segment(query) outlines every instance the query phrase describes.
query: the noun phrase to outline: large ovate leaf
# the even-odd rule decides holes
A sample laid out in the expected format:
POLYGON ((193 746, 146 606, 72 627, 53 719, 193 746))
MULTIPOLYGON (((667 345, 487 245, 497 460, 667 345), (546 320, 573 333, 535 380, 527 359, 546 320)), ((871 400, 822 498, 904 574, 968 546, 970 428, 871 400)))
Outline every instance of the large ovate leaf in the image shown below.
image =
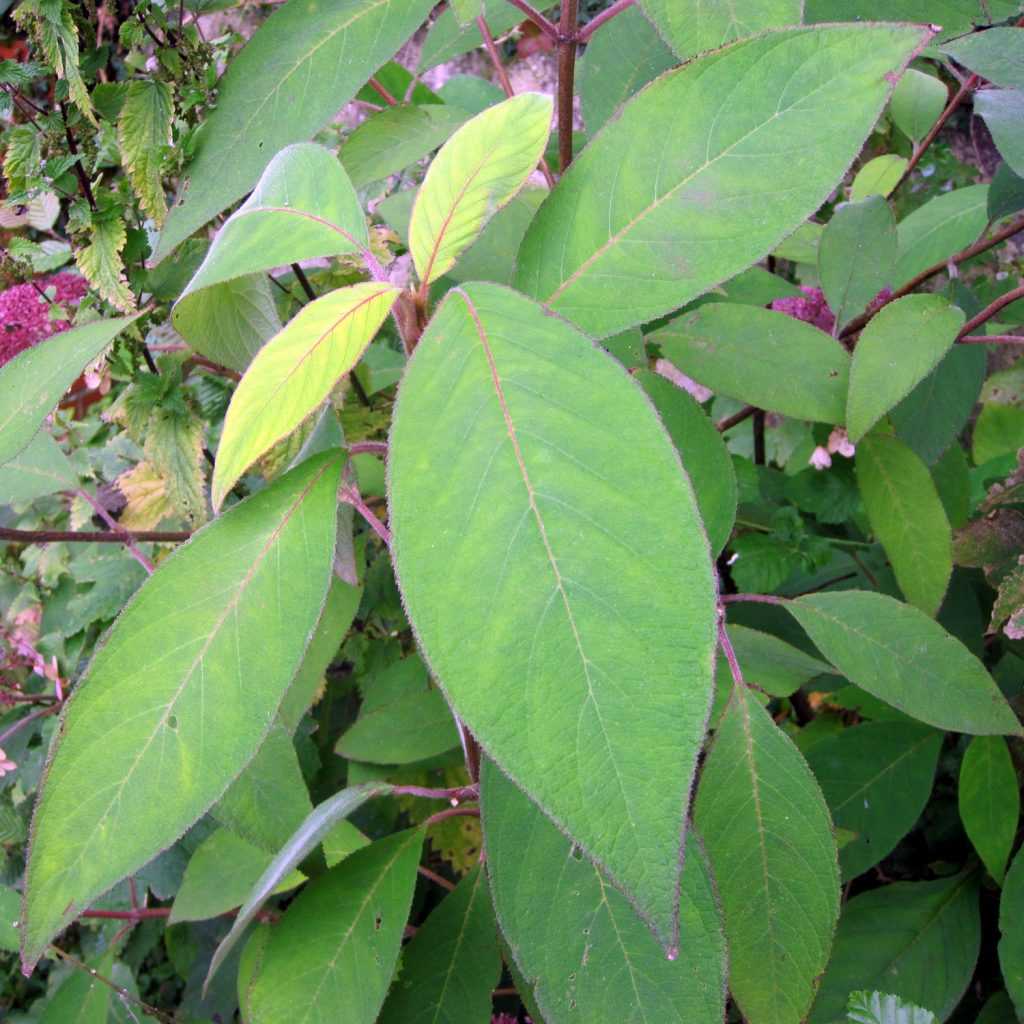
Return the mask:
POLYGON ((912 450, 893 436, 874 433, 863 439, 856 449, 856 471, 858 487, 873 531, 885 550, 901 590, 908 601, 928 615, 935 616, 942 602, 952 571, 952 537, 949 522, 928 468, 912 450))
POLYGON ((313 458, 199 533, 167 559, 132 599, 77 686, 64 714, 35 814, 27 880, 22 958, 33 966, 51 938, 102 893, 172 843, 220 797, 231 781, 255 753, 300 662, 320 614, 330 577, 335 538, 335 498, 342 461, 336 454, 313 458))
POLYGON ((1020 792, 1015 767, 1005 740, 997 735, 972 738, 961 764, 958 787, 958 801, 961 820, 967 833, 989 872, 998 883, 1002 882, 1016 834, 1020 813, 1020 792))
POLYGON ((940 729, 976 734, 1022 734, 1019 722, 984 666, 962 643, 922 612, 882 594, 855 590, 807 595, 785 604, 827 659, 852 682, 909 715, 940 729))
POLYGON ((650 336, 677 368, 712 390, 770 410, 798 418, 838 424, 844 420, 850 356, 840 343, 815 327, 782 313, 733 303, 709 303, 680 316, 650 336))
POLYGON ((276 1024, 291 1019, 327 1024, 338 1022, 371 1022, 377 1019, 394 971, 411 902, 423 838, 420 828, 393 834, 358 851, 310 884, 293 903, 270 935, 258 972, 248 992, 248 1024, 276 1024))
POLYGON ((552 107, 551 99, 538 93, 523 93, 485 110, 460 128, 436 156, 417 195, 409 227, 409 246, 420 281, 425 285, 446 273, 478 236, 487 221, 519 191, 542 157, 549 135, 552 107))
POLYGON ((1007 88, 1024 89, 1024 28, 1007 26, 990 29, 982 33, 971 34, 943 45, 942 51, 995 85, 1007 88))
POLYGON ((497 926, 486 874, 481 865, 477 865, 431 914, 404 952, 401 973, 393 986, 378 1020, 380 1024, 456 1024, 461 1021, 486 1021, 490 1015, 493 991, 502 973, 497 937, 497 926))
POLYGON ((233 485, 253 462, 308 418, 327 398, 337 381, 353 368, 387 316, 400 291, 389 284, 366 282, 339 289, 305 305, 290 323, 258 352, 234 393, 226 416, 212 480, 211 501, 217 510, 233 485))
POLYGON ((889 854, 920 817, 931 792, 942 739, 941 733, 912 722, 867 722, 821 739, 807 751, 808 762, 823 791, 835 825, 850 832, 854 837, 839 850, 839 857, 844 879, 849 880, 868 870, 889 854))
POLYGON ((36 434, 45 418, 55 407, 73 382, 82 372, 136 317, 101 320, 57 334, 22 352, 0 369, 0 466, 25 449, 36 434))
POLYGON ((974 242, 985 228, 988 220, 987 209, 989 185, 973 185, 938 194, 901 221, 898 226, 899 256, 894 274, 895 282, 903 284, 922 271, 943 260, 974 242))
POLYGON ((537 305, 501 286, 476 284, 451 292, 426 331, 407 367, 393 421, 388 464, 393 555, 406 606, 432 673, 485 749, 598 862, 641 910, 666 945, 674 945, 682 816, 709 709, 715 639, 715 602, 710 553, 689 482, 648 400, 616 361, 537 305), (674 766, 667 779, 650 772, 651 757, 674 766), (442 452, 459 452, 443 474, 436 470, 442 452))
POLYGON ((737 686, 719 725, 702 773, 694 810, 695 825, 704 839, 721 902, 730 961, 729 990, 750 1024, 800 1024, 814 997, 818 977, 826 965, 839 909, 839 872, 830 816, 819 787, 799 751, 749 692, 737 686))
POLYGON ((271 158, 289 144, 309 139, 335 116, 374 72, 413 34, 432 9, 432 0, 288 0, 265 21, 234 60, 218 84, 217 103, 206 120, 200 145, 184 176, 179 196, 164 226, 153 258, 159 261, 168 255, 178 244, 253 187, 271 158))
POLYGON ((694 832, 688 833, 680 896, 680 948, 678 958, 670 961, 622 895, 490 760, 483 769, 481 799, 484 816, 488 868, 498 921, 518 967, 534 994, 546 1024, 620 1024, 624 1021, 656 1021, 668 1024, 703 1024, 723 1019, 726 954, 722 926, 705 855, 694 832))
POLYGON ((935 1013, 939 1020, 945 1020, 961 998, 974 972, 981 940, 977 876, 967 873, 935 881, 894 883, 864 893, 845 904, 836 937, 832 956, 809 1020, 811 1024, 846 1024, 846 1006, 850 992, 867 987, 893 994, 935 1013))
POLYGON ((1014 1004, 1019 1019, 1024 1013, 1024 853, 1018 852, 1006 876, 1001 897, 999 925, 1001 936, 998 947, 1000 963, 1007 990, 1014 1004))
POLYGON ((660 77, 626 105, 578 157, 539 212, 521 248, 517 286, 600 338, 676 309, 760 259, 816 211, 846 171, 873 126, 891 90, 893 77, 931 33, 927 28, 890 25, 835 25, 812 30, 782 30, 747 40, 698 59, 660 77))

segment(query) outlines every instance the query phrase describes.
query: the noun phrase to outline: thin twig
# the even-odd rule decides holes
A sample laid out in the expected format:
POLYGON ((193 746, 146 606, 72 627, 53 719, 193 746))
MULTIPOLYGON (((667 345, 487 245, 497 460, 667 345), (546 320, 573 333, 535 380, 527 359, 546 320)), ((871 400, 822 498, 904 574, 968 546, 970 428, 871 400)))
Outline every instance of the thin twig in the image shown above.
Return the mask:
POLYGON ((957 339, 960 344, 1024 344, 1024 335, 998 334, 993 335, 969 335, 963 336, 957 339))
POLYGON ((539 28, 544 35, 557 42, 559 35, 559 28, 541 12, 524 0, 507 0, 510 4, 518 9, 529 20, 539 28))
POLYGON ((580 44, 586 43, 594 33, 604 24, 635 4, 636 0, 618 0, 599 14, 578 32, 576 38, 580 44))
POLYGON ((785 598, 772 595, 749 593, 737 593, 739 594, 723 595, 720 598, 723 604, 738 603, 763 603, 784 606, 787 602, 785 598))
POLYGON ((297 263, 292 262, 290 266, 293 272, 309 301, 314 301, 317 296, 301 266, 297 263))
POLYGON ((64 126, 65 136, 70 154, 76 158, 74 166, 81 190, 92 211, 96 211, 97 205, 89 180, 84 168, 78 146, 68 121, 66 104, 62 102, 59 106, 64 126))
POLYGON ((716 424, 716 428, 719 432, 723 433, 742 422, 754 414, 758 410, 753 406, 747 406, 735 413, 722 419, 716 424))
POLYGON ((576 35, 578 11, 578 0, 562 0, 559 28, 560 32, 558 47, 558 131, 560 172, 564 175, 573 159, 574 79, 577 46, 576 35))
POLYGON ((440 875, 423 865, 418 865, 418 872, 423 876, 448 891, 452 891, 456 888, 454 884, 440 875))
POLYGON ((755 465, 762 466, 766 465, 766 439, 765 435, 766 417, 764 410, 756 409, 753 415, 753 460, 755 465))
POLYGON ((338 496, 341 501, 352 506, 366 521, 386 546, 390 548, 391 538, 390 531, 367 505, 354 484, 344 484, 340 490, 338 496))
POLYGON ((125 911, 103 910, 85 910, 79 916, 83 918, 137 921, 146 919, 165 918, 170 916, 171 908, 167 907, 147 908, 138 907, 125 911))
POLYGON ((1024 298, 1024 283, 1000 296, 975 316, 968 320, 958 335, 958 339, 972 335, 977 328, 994 317, 1004 308, 1019 299, 1024 298))
POLYGON ((427 828, 449 818, 459 816, 465 816, 480 817, 480 810, 476 807, 457 807, 444 809, 429 817, 422 823, 423 827, 427 828))
POLYGON ((390 92, 376 77, 371 77, 368 84, 385 102, 389 106, 395 106, 399 105, 399 101, 390 92))
POLYGON ((8 740, 22 729, 34 721, 58 712, 62 706, 59 702, 54 704, 41 708, 18 720, 2 732, 0 732, 0 748, 8 740))
POLYGON ((402 785, 393 787, 392 793, 396 796, 412 796, 427 799, 436 799, 449 800, 454 807, 466 800, 475 800, 479 798, 479 787, 475 785, 451 788, 432 788, 409 785, 402 785))
MULTIPOLYGON (((116 533, 122 533, 122 528, 110 515, 100 502, 91 496, 86 490, 79 488, 76 493, 90 504, 95 511, 106 524, 110 530, 116 533)), ((125 531, 124 544, 130 554, 144 569, 150 576, 155 568, 152 562, 137 546, 133 537, 125 531)))
POLYGON ((189 531, 129 531, 122 529, 116 531, 73 531, 51 530, 28 530, 0 527, 0 540, 12 543, 38 544, 64 542, 73 543, 112 543, 125 544, 133 542, 179 543, 188 540, 191 535, 189 531))
POLYGON ((724 619, 719 620, 719 644, 728 664, 735 688, 741 689, 747 686, 726 629, 724 619))
POLYGON ((388 445, 386 442, 365 441, 361 442, 354 442, 348 446, 349 455, 364 454, 372 454, 387 457, 388 451, 388 445))

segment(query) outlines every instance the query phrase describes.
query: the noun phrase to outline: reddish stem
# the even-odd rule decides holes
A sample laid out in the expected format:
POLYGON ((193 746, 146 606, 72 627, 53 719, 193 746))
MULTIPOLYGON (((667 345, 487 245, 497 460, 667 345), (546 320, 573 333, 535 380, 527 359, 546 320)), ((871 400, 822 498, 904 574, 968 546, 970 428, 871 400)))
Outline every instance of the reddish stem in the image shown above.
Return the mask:
POLYGON ((541 32, 556 42, 559 36, 559 28, 542 13, 524 0, 507 0, 510 4, 518 9, 529 20, 539 28, 541 32))
POLYGON ((423 823, 423 827, 427 828, 449 818, 459 816, 467 816, 480 817, 480 812, 479 808, 473 807, 458 807, 445 809, 440 811, 426 819, 423 823))
POLYGON ((559 26, 560 31, 558 49, 558 127, 560 172, 564 174, 573 160, 573 140, 572 136, 574 107, 574 76, 577 47, 576 35, 578 11, 578 0, 563 0, 559 26))
POLYGON ((970 335, 959 337, 958 342, 962 344, 1024 344, 1024 335, 1005 335, 998 334, 994 335, 970 335))
POLYGON ((430 869, 420 864, 418 871, 421 875, 443 888, 449 891, 455 890, 455 885, 430 869))
POLYGON ((385 102, 389 106, 397 106, 399 102, 376 77, 371 77, 368 84, 385 102))
POLYGON ((995 316, 1001 310, 1015 301, 1024 297, 1024 283, 1000 296, 975 316, 966 322, 957 339, 972 335, 977 328, 995 316))
POLYGON ((431 788, 409 785, 393 787, 392 793, 396 796, 411 796, 432 799, 450 800, 454 805, 467 800, 476 800, 479 796, 478 786, 474 785, 452 788, 431 788))
POLYGON ((94 498, 85 490, 80 488, 76 493, 87 502, 113 532, 124 535, 124 544, 130 554, 145 571, 151 576, 154 571, 154 564, 136 545, 133 537, 121 528, 98 500, 94 498))
POLYGON ((131 541, 140 542, 176 543, 187 541, 191 535, 188 531, 173 532, 147 531, 72 531, 50 530, 28 530, 0 527, 0 541, 15 543, 38 544, 55 542, 86 543, 113 543, 126 544, 131 541))
POLYGON ((147 919, 164 918, 170 916, 171 908, 140 908, 124 911, 100 910, 85 910, 79 916, 83 918, 105 919, 135 921, 147 919))
POLYGON ((636 0, 619 0, 599 14, 577 33, 577 41, 582 44, 587 42, 594 33, 604 24, 635 4, 636 0))
POLYGON ((783 606, 787 603, 786 599, 772 595, 747 593, 738 593, 740 594, 722 595, 721 600, 723 604, 736 603, 762 603, 783 606))
POLYGON ((747 406, 736 413, 724 418, 716 424, 716 429, 720 432, 724 432, 744 421, 757 412, 756 407, 751 406, 747 406))
POLYGON ((352 443, 348 447, 349 455, 364 454, 369 454, 380 455, 386 458, 388 453, 388 444, 384 442, 365 441, 352 443))

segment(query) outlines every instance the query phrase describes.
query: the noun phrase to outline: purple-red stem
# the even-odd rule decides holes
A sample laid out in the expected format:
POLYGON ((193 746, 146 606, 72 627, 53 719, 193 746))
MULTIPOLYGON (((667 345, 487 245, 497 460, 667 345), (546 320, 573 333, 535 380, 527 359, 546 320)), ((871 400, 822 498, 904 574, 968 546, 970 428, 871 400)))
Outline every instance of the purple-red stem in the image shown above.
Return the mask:
POLYGON ((578 0, 563 0, 559 26, 558 59, 558 128, 560 173, 565 173, 573 159, 574 71, 578 44, 576 38, 578 11, 578 0))
POLYGON ((440 811, 426 819, 423 823, 423 827, 429 827, 451 817, 466 816, 480 817, 480 812, 479 808, 473 807, 457 807, 455 808, 448 808, 440 811))
MULTIPOLYGON (((76 493, 91 505, 95 511, 111 530, 116 533, 123 533, 122 528, 109 514, 100 502, 93 498, 85 489, 78 489, 76 493)), ((125 532, 124 544, 131 555, 144 569, 150 576, 155 568, 152 562, 136 545, 133 537, 125 532)))
POLYGON ((738 594, 722 595, 721 600, 723 604, 736 603, 760 603, 784 606, 788 601, 784 598, 766 594, 740 593, 738 594))
POLYGON ((529 20, 539 28, 541 32, 556 42, 559 36, 559 28, 542 13, 524 0, 507 0, 510 4, 519 10, 529 20))
POLYGON ((403 786, 395 786, 391 792, 396 796, 411 796, 429 799, 438 799, 451 801, 453 806, 465 801, 478 799, 479 795, 478 786, 474 785, 452 788, 431 788, 408 785, 403 786))
POLYGON ((14 735, 33 721, 60 711, 61 703, 55 703, 48 706, 41 708, 18 720, 0 734, 0 746, 14 735))
POLYGON ((968 320, 958 335, 958 339, 969 336, 980 326, 997 315, 1001 310, 1015 301, 1024 297, 1024 284, 1019 284, 1016 288, 998 297, 984 309, 975 316, 968 320))
POLYGON ((598 15, 578 32, 576 36, 578 43, 582 44, 587 42, 593 34, 604 24, 635 4, 636 0, 618 0, 598 15))
POLYGON ((350 505, 358 511, 386 546, 390 547, 391 535, 389 530, 366 504, 358 490, 353 484, 343 485, 338 495, 340 500, 350 505))
POLYGON ((28 530, 0 527, 0 541, 15 543, 38 544, 59 542, 82 543, 113 543, 126 544, 130 541, 141 542, 176 543, 187 541, 192 533, 185 531, 128 531, 123 529, 116 531, 73 531, 51 530, 28 530))
POLYGON ((388 453, 388 446, 386 442, 365 441, 363 442, 356 442, 349 445, 348 450, 349 455, 364 454, 369 454, 380 455, 386 458, 388 453))

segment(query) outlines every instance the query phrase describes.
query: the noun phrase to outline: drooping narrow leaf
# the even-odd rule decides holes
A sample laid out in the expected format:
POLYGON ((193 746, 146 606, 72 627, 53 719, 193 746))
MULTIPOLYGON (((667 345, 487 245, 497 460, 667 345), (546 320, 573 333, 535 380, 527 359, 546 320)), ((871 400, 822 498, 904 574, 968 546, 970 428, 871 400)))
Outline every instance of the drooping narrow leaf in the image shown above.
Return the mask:
POLYGON ((934 616, 942 603, 952 571, 952 537, 950 525, 928 468, 913 451, 894 436, 874 433, 860 441, 856 454, 857 483, 872 529, 884 548, 902 592, 908 601, 927 615, 934 616))
POLYGON ((675 451, 646 398, 616 361, 526 298, 497 285, 474 284, 451 293, 430 324, 407 367, 393 421, 388 467, 393 552, 401 589, 428 664, 456 711, 499 764, 599 863, 649 919, 663 943, 673 945, 682 813, 710 704, 715 618, 710 554, 694 498, 675 451), (670 778, 654 778, 649 769, 651 755, 674 765, 670 778), (443 450, 460 454, 443 475, 429 469, 443 450))
MULTIPOLYGON (((829 306, 835 314, 837 329, 841 329, 852 319, 862 313, 872 299, 884 288, 892 285, 897 252, 896 223, 890 208, 881 196, 872 196, 864 200, 840 205, 824 230, 818 249, 818 267, 821 286, 829 306)), ((862 336, 857 347, 864 341, 862 336)))
POLYGON ((250 464, 298 426, 325 401, 337 381, 353 368, 387 316, 400 291, 393 286, 372 281, 338 289, 304 306, 285 328, 260 349, 236 389, 226 415, 212 480, 211 499, 215 510, 219 508, 230 489, 250 464))
POLYGON ((967 873, 935 881, 894 883, 863 893, 844 905, 832 956, 809 1020, 811 1024, 846 1024, 845 1010, 850 992, 867 987, 891 993, 935 1013, 939 1020, 945 1020, 961 998, 974 972, 981 940, 977 876, 967 873))
POLYGON ((492 992, 501 975, 501 959, 498 948, 497 925, 485 871, 478 864, 429 916, 403 954, 402 969, 391 990, 378 1020, 382 1024, 453 1024, 460 1021, 486 1021, 491 1013, 492 992))
POLYGON ((839 871, 831 821, 823 796, 802 755, 750 693, 737 688, 729 702, 704 765, 694 809, 695 826, 704 839, 722 906, 730 963, 729 986, 734 999, 750 1024, 797 1024, 804 1020, 828 957, 839 908, 839 871))
POLYGON ((1001 884, 1013 845, 1020 814, 1020 790, 1014 765, 1005 740, 997 735, 973 738, 966 751, 961 765, 958 788, 959 811, 965 830, 993 878, 1001 884))
POLYGON ((409 229, 409 246, 420 281, 427 285, 452 267, 461 253, 471 245, 491 216, 515 195, 535 168, 543 153, 550 131, 552 100, 538 93, 522 93, 482 112, 460 128, 436 156, 416 197, 409 229))
POLYGON ((423 838, 420 828, 394 834, 358 851, 310 884, 293 902, 271 934, 248 997, 249 1024, 276 1024, 289 1019, 323 1022, 371 1022, 377 1019, 395 968, 412 897, 423 838))
POLYGON ((53 410, 72 383, 82 372, 137 316, 111 320, 101 320, 57 334, 20 353, 0 370, 0 465, 6 463, 25 448, 36 434, 45 417, 53 410))
POLYGON ((921 611, 881 594, 862 591, 815 593, 785 604, 825 657, 846 677, 865 690, 919 720, 941 729, 978 735, 999 734, 1022 735, 1021 725, 982 663, 955 638, 921 611))
POLYGON ((670 961, 622 895, 491 761, 483 768, 481 800, 484 817, 488 871, 499 923, 517 966, 533 992, 546 1024, 617 1024, 631 1020, 686 1024, 703 1024, 723 1018, 727 958, 722 926, 705 855, 694 832, 689 832, 680 897, 680 946, 678 958, 670 961))
POLYGON ((0 466, 0 504, 11 504, 31 501, 37 498, 64 490, 74 489, 77 485, 77 476, 70 462, 52 436, 46 431, 39 431, 19 453, 0 466))
POLYGON ((762 258, 815 211, 844 174, 876 120, 892 88, 891 79, 930 36, 930 29, 876 24, 781 30, 747 40, 700 58, 662 76, 630 101, 578 157, 539 212, 521 247, 517 286, 599 338, 672 311, 762 258), (748 173, 755 157, 759 174, 748 173))
POLYGON ((391 793, 392 786, 382 782, 370 782, 343 789, 314 808, 289 840, 280 850, 254 886, 238 913, 230 931, 217 948, 211 961, 207 977, 207 984, 239 940, 266 900, 319 843, 342 821, 373 797, 391 793))
POLYGON ((847 408, 847 427, 850 438, 856 443, 887 412, 911 392, 913 388, 935 369, 954 343, 965 319, 963 312, 938 294, 914 294, 894 301, 882 308, 861 333, 852 360, 847 408))
MULTIPOLYGON (((787 697, 802 685, 817 676, 832 672, 831 666, 811 656, 771 634, 730 622, 728 629, 730 640, 746 681, 774 696, 787 697)), ((716 677, 720 680, 728 677, 728 665, 720 653, 716 677)))
POLYGON ((735 520, 737 499, 735 474, 729 453, 721 436, 707 414, 690 395, 664 378, 644 368, 636 372, 635 377, 651 399, 678 452, 693 485, 698 505, 711 545, 713 555, 720 553, 728 540, 735 520))
POLYGON ((888 855, 919 818, 930 796, 942 741, 941 733, 914 722, 867 722, 822 739, 807 751, 808 762, 823 791, 835 825, 852 833, 854 838, 840 849, 839 857, 844 879, 849 880, 868 870, 888 855))
POLYGON ((650 335, 677 368, 712 390, 757 406, 798 418, 838 424, 844 420, 850 356, 840 343, 815 327, 782 313, 733 303, 710 303, 680 316, 650 335))
POLYGON ((897 227, 900 253, 895 272, 895 279, 898 284, 904 284, 921 271, 969 245, 979 237, 987 222, 987 203, 989 187, 985 185, 973 185, 938 194, 901 221, 897 227))
POLYGON ((1018 852, 1006 876, 1001 897, 999 925, 1001 936, 998 948, 1000 963, 1007 990, 1014 1004, 1019 1019, 1024 1012, 1024 853, 1018 852))
POLYGON ((996 27, 981 33, 970 34, 943 45, 942 51, 995 85, 1007 88, 1024 89, 1024 27, 996 27))
POLYGON ((94 899, 171 844, 220 797, 255 752, 300 662, 318 618, 329 582, 335 535, 335 498, 342 461, 336 454, 313 458, 202 531, 166 560, 129 603, 67 704, 36 810, 28 868, 23 954, 25 966, 33 966, 51 938, 94 899))
POLYGON ((890 105, 890 114, 897 127, 916 143, 921 141, 938 118, 946 105, 948 97, 947 88, 938 77, 910 68, 904 75, 894 92, 890 105))
POLYGON ((1024 91, 1018 89, 992 90, 979 90, 975 102, 975 110, 984 120, 1001 155, 1009 167, 1018 175, 1024 175, 1024 91))
POLYGON ((178 198, 161 233, 153 259, 165 258, 178 244, 253 187, 271 158, 289 144, 309 139, 343 107, 374 72, 411 36, 430 12, 433 0, 288 0, 261 25, 218 83, 217 103, 207 119, 197 153, 186 170, 178 198))

